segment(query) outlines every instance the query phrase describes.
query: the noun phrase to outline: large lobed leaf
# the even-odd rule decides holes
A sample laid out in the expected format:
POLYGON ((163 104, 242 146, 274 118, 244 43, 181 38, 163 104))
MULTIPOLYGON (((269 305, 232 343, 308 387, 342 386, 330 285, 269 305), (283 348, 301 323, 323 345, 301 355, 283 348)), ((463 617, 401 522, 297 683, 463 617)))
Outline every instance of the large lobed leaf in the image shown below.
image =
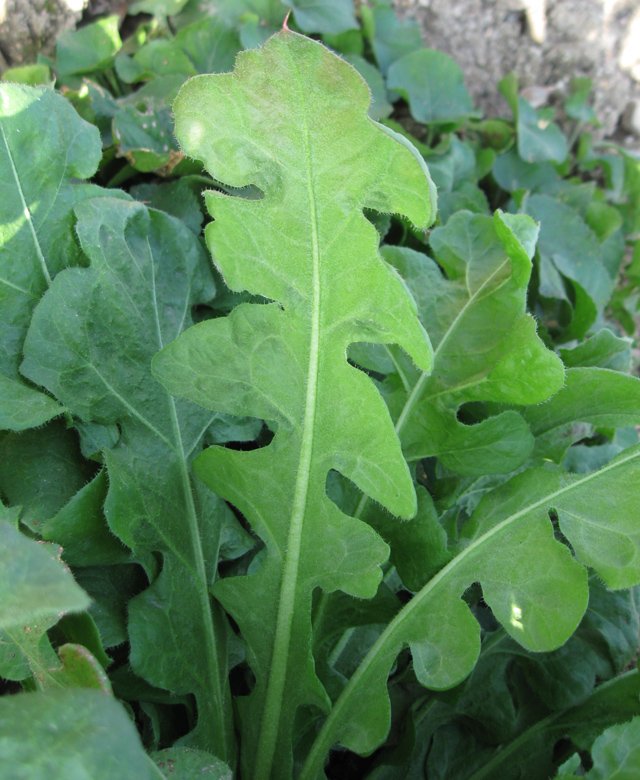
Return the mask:
POLYGON ((593 568, 610 588, 627 588, 640 582, 640 533, 637 522, 637 484, 640 477, 640 445, 621 453, 598 472, 577 476, 544 469, 529 469, 485 496, 463 530, 463 546, 460 552, 432 578, 389 624, 349 682, 323 726, 300 776, 303 780, 317 780, 324 756, 336 740, 359 753, 368 754, 385 738, 389 727, 388 673, 399 651, 408 644, 411 648, 416 676, 427 687, 448 688, 458 683, 474 667, 479 651, 480 627, 460 597, 474 581, 482 585, 484 599, 510 636, 529 651, 550 651, 562 645, 577 627, 588 602, 587 571, 580 563, 593 568), (561 533, 571 542, 576 559, 567 547, 556 540, 549 516, 551 509, 557 516, 561 533))
POLYGON ((272 38, 261 50, 239 54, 234 74, 196 77, 187 83, 174 103, 177 136, 186 154, 202 160, 213 177, 232 187, 256 186, 265 194, 261 200, 236 199, 217 192, 206 193, 207 206, 215 221, 205 233, 218 268, 233 291, 247 290, 275 301, 264 305, 241 304, 227 317, 194 326, 153 361, 155 373, 170 391, 215 410, 267 419, 276 432, 270 446, 247 453, 212 447, 196 460, 196 471, 214 490, 239 508, 265 543, 266 553, 257 574, 218 581, 214 592, 239 625, 248 646, 248 660, 256 679, 252 693, 239 702, 246 778, 290 777, 294 718, 302 704, 327 710, 328 698, 315 673, 311 652, 310 600, 315 587, 368 598, 375 594, 389 549, 367 524, 344 515, 326 496, 327 473, 334 468, 395 514, 409 518, 416 510, 415 492, 384 402, 368 378, 346 362, 346 347, 356 341, 399 343, 425 372, 431 365, 431 347, 400 278, 377 253, 378 233, 363 215, 363 208, 403 214, 423 229, 433 217, 433 196, 425 166, 409 144, 398 142, 366 116, 371 96, 357 71, 316 43, 285 30, 272 38))

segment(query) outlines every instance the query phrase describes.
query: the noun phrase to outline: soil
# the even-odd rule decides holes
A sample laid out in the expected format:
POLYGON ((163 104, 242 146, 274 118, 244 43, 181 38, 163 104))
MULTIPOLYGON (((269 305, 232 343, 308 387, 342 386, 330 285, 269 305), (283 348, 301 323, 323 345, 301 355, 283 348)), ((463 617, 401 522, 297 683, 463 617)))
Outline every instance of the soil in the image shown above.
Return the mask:
POLYGON ((507 73, 514 71, 534 102, 543 105, 557 91, 565 91, 571 78, 582 76, 592 79, 594 86, 594 107, 602 125, 600 136, 617 135, 620 140, 636 147, 640 138, 640 0, 494 0, 396 0, 394 4, 399 15, 418 20, 427 46, 445 51, 455 59, 463 71, 466 83, 477 105, 488 115, 509 115, 508 107, 497 89, 497 83, 507 73))

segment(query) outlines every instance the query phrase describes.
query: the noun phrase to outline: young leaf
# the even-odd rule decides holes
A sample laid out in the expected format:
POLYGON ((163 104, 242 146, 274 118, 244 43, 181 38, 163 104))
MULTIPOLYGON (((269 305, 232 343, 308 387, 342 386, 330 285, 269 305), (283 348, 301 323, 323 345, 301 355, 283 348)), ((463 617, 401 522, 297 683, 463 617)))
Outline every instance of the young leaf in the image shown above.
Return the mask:
POLYGON ((389 88, 400 92, 410 104, 412 117, 417 121, 426 124, 458 124, 473 112, 473 104, 469 93, 464 84, 462 72, 454 60, 445 53, 432 49, 421 48, 404 56, 393 63, 389 69, 387 82, 389 88))
POLYGON ((595 569, 609 588, 624 588, 640 583, 640 533, 637 527, 637 481, 640 476, 640 445, 621 454, 598 472, 579 477, 541 469, 528 470, 485 496, 463 530, 466 545, 394 618, 356 671, 325 721, 299 779, 316 780, 327 752, 336 741, 361 754, 368 754, 384 739, 389 727, 388 672, 399 651, 408 643, 413 655, 414 669, 420 682, 428 687, 445 688, 455 685, 472 669, 478 656, 480 628, 460 596, 475 581, 482 585, 484 599, 511 637, 530 651, 549 651, 562 645, 575 630, 588 604, 587 571, 573 558, 568 548, 555 540, 548 514, 554 508, 559 518, 560 529, 572 545, 579 561, 595 569), (616 494, 616 514, 610 514, 610 496, 616 494))
POLYGON ((224 759, 232 756, 232 721, 226 670, 225 629, 218 610, 211 611, 209 588, 214 579, 221 531, 227 509, 209 490, 190 481, 189 464, 214 416, 188 403, 175 402, 150 375, 151 357, 190 323, 190 306, 213 298, 214 288, 204 252, 194 234, 172 217, 146 210, 142 204, 101 197, 77 206, 79 240, 92 265, 88 268, 68 270, 58 276, 36 310, 25 346, 23 373, 52 392, 84 421, 119 425, 122 435, 113 449, 103 451, 110 482, 105 508, 111 530, 141 558, 153 578, 154 551, 162 555, 162 571, 147 589, 128 604, 132 664, 141 677, 176 694, 194 693, 198 706, 198 723, 189 738, 194 745, 209 749, 224 759))
POLYGON ((537 229, 527 217, 497 214, 493 218, 462 212, 452 217, 446 227, 434 230, 430 240, 438 261, 447 274, 447 280, 432 259, 408 249, 385 247, 384 256, 398 268, 416 298, 422 322, 430 334, 435 347, 433 373, 422 374, 395 357, 396 371, 387 383, 386 396, 408 461, 436 455, 447 467, 459 473, 474 476, 491 473, 508 473, 522 464, 530 452, 534 441, 523 418, 512 410, 470 426, 459 421, 456 413, 463 402, 513 399, 526 404, 540 403, 562 387, 563 371, 560 359, 546 348, 537 335, 534 319, 526 312, 526 294, 531 268, 531 259, 537 229))
POLYGON ((268 419, 277 430, 270 446, 247 453, 212 447, 196 460, 196 471, 216 492, 240 508, 266 545, 266 556, 256 574, 217 582, 215 593, 239 625, 248 646, 248 660, 257 681, 251 695, 239 701, 246 777, 258 780, 291 776, 292 732, 297 709, 308 704, 326 710, 329 700, 315 673, 311 652, 311 597, 315 587, 368 598, 375 594, 389 549, 367 525, 344 515, 326 496, 327 471, 334 468, 395 514, 409 518, 416 510, 415 492, 385 405, 369 378, 346 362, 346 347, 356 341, 399 343, 425 371, 431 366, 431 348, 401 280, 377 254, 378 233, 363 214, 363 207, 403 214, 423 229, 433 217, 433 196, 424 164, 413 150, 366 117, 371 96, 358 73, 319 44, 284 30, 261 49, 240 54, 233 74, 197 77, 187 83, 174 104, 177 137, 186 153, 203 161, 212 176, 230 186, 256 185, 265 195, 260 201, 232 198, 217 192, 206 193, 207 207, 216 220, 206 230, 207 241, 218 266, 231 290, 247 290, 276 301, 266 305, 241 304, 226 318, 207 321, 192 328, 154 359, 154 371, 170 392, 219 411, 268 419))
POLYGON ((101 155, 101 144, 97 130, 79 117, 67 100, 47 88, 7 84, 0 86, 0 178, 2 185, 0 203, 0 354, 0 429, 22 430, 43 423, 65 411, 50 398, 26 386, 18 373, 24 339, 33 308, 59 269, 78 263, 80 255, 72 233, 72 209, 74 204, 97 188, 71 184, 70 179, 88 178, 96 171, 101 155))

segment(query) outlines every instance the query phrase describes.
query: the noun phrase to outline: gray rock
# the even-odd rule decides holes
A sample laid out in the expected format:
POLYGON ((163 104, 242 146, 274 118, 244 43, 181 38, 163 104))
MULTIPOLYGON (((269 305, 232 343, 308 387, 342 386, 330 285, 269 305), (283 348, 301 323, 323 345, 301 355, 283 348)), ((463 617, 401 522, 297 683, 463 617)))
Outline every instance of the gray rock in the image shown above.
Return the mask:
POLYGON ((48 55, 53 51, 57 35, 65 29, 72 28, 80 19, 87 0, 0 0, 0 71, 10 67, 34 61, 40 51, 48 55))

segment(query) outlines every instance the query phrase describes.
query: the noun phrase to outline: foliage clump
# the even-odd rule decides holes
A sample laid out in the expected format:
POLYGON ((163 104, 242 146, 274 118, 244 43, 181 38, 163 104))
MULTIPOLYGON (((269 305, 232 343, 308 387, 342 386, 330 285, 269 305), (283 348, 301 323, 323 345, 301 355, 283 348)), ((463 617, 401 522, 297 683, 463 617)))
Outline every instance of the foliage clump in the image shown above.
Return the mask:
POLYGON ((590 140, 589 84, 578 80, 558 113, 530 106, 512 75, 500 82, 513 118, 483 118, 475 111, 457 64, 441 52, 423 48, 416 24, 399 21, 383 0, 355 9, 351 0, 244 2, 221 0, 138 0, 124 28, 111 16, 60 37, 55 58, 7 73, 0 89, 0 530, 0 673, 7 695, 0 698, 0 759, 8 777, 59 777, 82 765, 89 778, 201 777, 276 780, 331 778, 461 780, 613 776, 621 755, 629 772, 639 771, 640 679, 633 660, 639 646, 640 381, 631 371, 640 278, 640 161, 624 149, 590 140))

